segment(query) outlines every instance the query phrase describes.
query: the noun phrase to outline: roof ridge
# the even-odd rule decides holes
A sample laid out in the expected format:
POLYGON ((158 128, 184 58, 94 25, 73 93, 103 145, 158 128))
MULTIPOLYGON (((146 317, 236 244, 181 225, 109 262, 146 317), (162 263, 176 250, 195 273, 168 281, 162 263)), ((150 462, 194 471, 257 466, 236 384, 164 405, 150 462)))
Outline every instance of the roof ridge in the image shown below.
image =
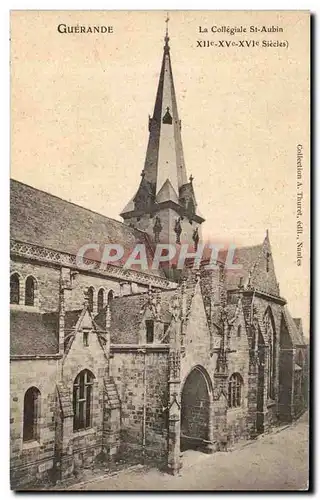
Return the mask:
POLYGON ((242 246, 236 246, 235 249, 236 250, 257 248, 259 247, 261 248, 263 247, 263 243, 259 243, 261 244, 250 245, 242 246))
POLYGON ((36 191, 40 192, 64 202, 65 203, 72 205, 87 211, 100 216, 117 223, 118 224, 127 228, 129 228, 144 234, 146 236, 148 236, 146 232, 138 228, 127 225, 120 221, 116 219, 110 217, 99 212, 97 212, 91 209, 84 207, 83 206, 71 201, 69 201, 56 195, 30 185, 16 179, 10 178, 10 181, 23 185, 35 191, 36 191))

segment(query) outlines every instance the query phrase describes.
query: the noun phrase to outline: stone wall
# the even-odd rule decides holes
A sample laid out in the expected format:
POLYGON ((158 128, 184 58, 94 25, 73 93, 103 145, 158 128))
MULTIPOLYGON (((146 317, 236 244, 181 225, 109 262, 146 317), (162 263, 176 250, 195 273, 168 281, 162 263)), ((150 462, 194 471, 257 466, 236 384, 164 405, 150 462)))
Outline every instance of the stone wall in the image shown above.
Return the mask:
POLYGON ((88 337, 88 346, 84 345, 81 329, 76 335, 71 346, 62 358, 51 359, 13 360, 11 366, 11 453, 12 487, 21 487, 38 482, 46 483, 52 479, 64 479, 73 474, 80 474, 81 468, 93 466, 96 459, 104 453, 106 459, 117 454, 120 436, 120 411, 115 402, 119 401, 113 394, 113 386, 109 379, 108 366, 108 351, 103 349, 96 333, 91 330, 88 337), (91 406, 91 428, 78 431, 73 430, 73 409, 72 404, 74 380, 83 369, 90 370, 94 376, 91 406), (27 389, 33 386, 37 387, 41 394, 40 401, 39 440, 24 443, 22 438, 23 426, 23 413, 24 395, 27 389), (57 383, 61 388, 58 396, 57 383))
MULTIPOLYGON (((44 312, 49 311, 54 311, 58 310, 59 304, 59 287, 60 271, 58 267, 38 264, 34 262, 27 262, 23 260, 14 258, 11 261, 10 273, 17 272, 21 276, 20 284, 20 305, 24 305, 24 292, 21 294, 21 289, 24 290, 24 284, 27 276, 31 275, 37 280, 37 293, 39 300, 39 309, 44 312)), ((27 309, 31 310, 33 309, 30 305, 27 309)))
POLYGON ((11 361, 11 376, 10 397, 11 407, 10 420, 11 484, 12 488, 26 485, 31 481, 44 481, 49 480, 52 474, 55 443, 55 421, 56 399, 55 387, 57 366, 57 360, 51 359, 36 360, 27 360, 11 361), (33 386, 40 390, 40 408, 39 441, 23 442, 23 413, 25 392, 33 386))

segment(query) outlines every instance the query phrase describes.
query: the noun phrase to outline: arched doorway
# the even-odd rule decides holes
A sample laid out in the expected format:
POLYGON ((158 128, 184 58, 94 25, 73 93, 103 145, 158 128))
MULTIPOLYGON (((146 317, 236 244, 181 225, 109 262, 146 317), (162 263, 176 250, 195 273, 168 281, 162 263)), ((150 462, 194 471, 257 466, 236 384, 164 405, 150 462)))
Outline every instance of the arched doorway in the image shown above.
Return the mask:
POLYGON ((194 449, 203 450, 210 439, 209 426, 209 422, 212 406, 212 398, 211 383, 208 374, 200 367, 195 367, 189 374, 186 379, 181 394, 181 432, 180 447, 182 452, 188 449, 194 449))

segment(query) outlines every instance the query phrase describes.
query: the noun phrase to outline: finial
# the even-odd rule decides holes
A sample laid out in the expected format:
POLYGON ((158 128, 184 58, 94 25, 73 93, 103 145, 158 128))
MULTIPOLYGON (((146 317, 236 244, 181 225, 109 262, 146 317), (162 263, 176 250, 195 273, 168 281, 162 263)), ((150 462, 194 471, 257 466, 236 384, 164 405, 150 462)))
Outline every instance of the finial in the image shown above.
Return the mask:
POLYGON ((143 179, 145 176, 145 172, 146 171, 142 170, 141 174, 140 174, 143 179))
POLYGON ((169 45, 168 44, 170 39, 168 35, 168 24, 170 19, 169 16, 169 12, 167 12, 167 15, 165 20, 166 26, 166 32, 164 40, 165 42, 165 48, 169 49, 169 45))
POLYGON ((189 178, 190 183, 192 183, 194 179, 194 176, 193 178, 192 173, 189 178))

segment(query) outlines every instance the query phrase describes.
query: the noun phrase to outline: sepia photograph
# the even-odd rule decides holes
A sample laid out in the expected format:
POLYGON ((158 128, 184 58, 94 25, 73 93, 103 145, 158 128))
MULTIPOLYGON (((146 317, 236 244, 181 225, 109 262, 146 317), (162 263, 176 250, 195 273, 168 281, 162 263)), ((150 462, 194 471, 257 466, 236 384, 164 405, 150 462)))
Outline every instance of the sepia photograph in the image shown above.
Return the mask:
POLYGON ((130 11, 12 10, 10 16, 11 163, 10 182, 10 488, 16 491, 309 491, 310 242, 310 11, 130 11))

